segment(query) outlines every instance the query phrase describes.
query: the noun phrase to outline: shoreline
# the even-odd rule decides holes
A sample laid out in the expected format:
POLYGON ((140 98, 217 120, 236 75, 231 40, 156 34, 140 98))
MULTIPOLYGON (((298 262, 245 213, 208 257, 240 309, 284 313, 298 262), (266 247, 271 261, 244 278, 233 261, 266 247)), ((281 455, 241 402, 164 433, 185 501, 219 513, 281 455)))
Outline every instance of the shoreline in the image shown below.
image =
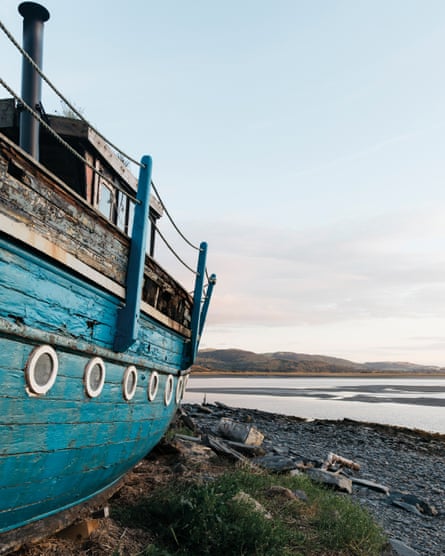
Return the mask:
POLYGON ((294 420, 297 424, 302 423, 315 423, 331 425, 340 427, 344 425, 350 426, 365 427, 392 434, 399 433, 408 436, 419 437, 422 441, 431 440, 437 440, 444 443, 445 449, 445 433, 431 431, 399 425, 395 425, 375 422, 371 421, 362 421, 346 417, 337 419, 327 418, 306 418, 293 415, 289 415, 275 411, 270 411, 245 407, 238 407, 218 402, 203 403, 193 402, 184 402, 180 405, 184 407, 193 407, 195 408, 216 406, 231 412, 247 413, 260 416, 262 418, 270 418, 272 421, 282 419, 288 421, 294 420))
POLYGON ((284 372, 279 373, 277 372, 239 371, 204 371, 191 369, 191 376, 222 377, 231 376, 242 377, 246 376, 251 377, 268 377, 275 378, 284 377, 307 378, 397 378, 427 378, 436 379, 445 378, 445 372, 437 373, 418 373, 402 371, 380 372, 350 372, 312 373, 284 372))
POLYGON ((442 417, 445 406, 445 381, 441 378, 423 377, 395 378, 317 377, 254 375, 245 376, 192 374, 188 384, 184 401, 194 403, 219 401, 234 407, 256 408, 269 412, 279 412, 286 415, 292 415, 306 419, 326 419, 335 420, 346 418, 361 422, 375 423, 441 434, 445 434, 445 424, 442 417))

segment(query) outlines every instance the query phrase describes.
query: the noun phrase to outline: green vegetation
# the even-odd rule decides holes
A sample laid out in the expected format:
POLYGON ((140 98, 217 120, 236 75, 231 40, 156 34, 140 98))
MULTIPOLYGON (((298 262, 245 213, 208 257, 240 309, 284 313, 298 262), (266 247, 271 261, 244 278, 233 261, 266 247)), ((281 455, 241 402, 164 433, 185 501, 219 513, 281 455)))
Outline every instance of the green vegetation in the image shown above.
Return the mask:
POLYGON ((444 376, 445 368, 401 362, 378 362, 361 364, 344 359, 320 355, 316 355, 288 352, 263 353, 259 354, 249 351, 234 349, 207 349, 199 352, 195 363, 192 369, 194 373, 231 373, 248 374, 307 375, 316 375, 379 376, 444 376))
POLYGON ((133 506, 115 508, 113 517, 124 526, 149 530, 156 541, 142 553, 146 556, 252 556, 369 555, 379 555, 385 542, 383 534, 366 511, 351 502, 349 498, 314 484, 305 476, 294 477, 257 472, 250 470, 227 471, 223 475, 203 481, 177 480, 153 492, 133 506), (291 495, 297 490, 305 492, 306 500, 291 495), (254 507, 254 500, 261 505, 260 509, 254 507), (246 494, 239 500, 239 492, 246 494))

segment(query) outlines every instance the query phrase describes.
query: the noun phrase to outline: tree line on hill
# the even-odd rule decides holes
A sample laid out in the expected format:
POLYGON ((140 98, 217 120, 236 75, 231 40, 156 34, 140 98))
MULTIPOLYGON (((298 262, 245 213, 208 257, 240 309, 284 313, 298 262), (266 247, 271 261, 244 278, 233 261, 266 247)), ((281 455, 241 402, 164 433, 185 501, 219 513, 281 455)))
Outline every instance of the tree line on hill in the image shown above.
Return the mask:
POLYGON ((199 352, 192 371, 196 372, 273 373, 316 374, 347 373, 352 374, 361 373, 405 373, 430 374, 445 373, 445 368, 434 366, 421 365, 405 362, 378 362, 358 363, 335 357, 288 352, 260 353, 237 349, 206 349, 199 352))

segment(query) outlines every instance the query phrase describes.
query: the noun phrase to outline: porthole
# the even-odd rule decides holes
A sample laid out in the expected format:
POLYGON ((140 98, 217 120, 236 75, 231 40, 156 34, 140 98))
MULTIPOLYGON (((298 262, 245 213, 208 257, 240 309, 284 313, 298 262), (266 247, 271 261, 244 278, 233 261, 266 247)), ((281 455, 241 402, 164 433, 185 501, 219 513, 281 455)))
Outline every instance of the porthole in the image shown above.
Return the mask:
POLYGON ((175 398, 176 403, 178 404, 181 400, 183 396, 184 392, 184 377, 180 376, 178 380, 176 387, 175 398))
POLYGON ((49 391, 55 382, 58 370, 58 359, 55 351, 50 345, 43 345, 34 349, 31 353, 26 364, 25 371, 26 379, 29 389, 32 393, 42 395, 49 391))
POLYGON ((157 372, 153 371, 151 374, 149 383, 148 388, 148 400, 153 401, 156 397, 159 385, 159 376, 157 372))
POLYGON ((173 395, 173 386, 174 380, 172 375, 169 375, 166 380, 164 392, 164 403, 167 407, 170 403, 173 395))
POLYGON ((85 368, 84 376, 84 380, 85 390, 88 396, 92 398, 99 396, 103 388, 105 380, 105 365, 102 359, 97 356, 89 361, 85 368))
POLYGON ((127 367, 124 373, 122 383, 123 398, 128 401, 134 397, 136 391, 138 376, 138 374, 135 366, 131 365, 131 366, 127 367))

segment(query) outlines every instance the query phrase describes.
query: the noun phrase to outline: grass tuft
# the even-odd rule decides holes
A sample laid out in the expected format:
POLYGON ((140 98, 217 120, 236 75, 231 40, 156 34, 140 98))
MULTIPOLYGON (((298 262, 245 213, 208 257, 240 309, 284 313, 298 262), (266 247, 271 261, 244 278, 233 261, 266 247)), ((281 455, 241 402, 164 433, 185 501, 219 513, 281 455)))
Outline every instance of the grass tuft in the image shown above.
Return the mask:
POLYGON ((348 556, 357 555, 371 556, 380 554, 385 541, 383 534, 366 511, 351 502, 348 498, 311 483, 306 476, 293 477, 237 470, 206 482, 176 481, 152 493, 135 506, 121 509, 114 517, 128 527, 139 527, 150 531, 157 539, 156 546, 148 547, 144 554, 148 556, 256 556, 325 555, 332 554, 348 556), (283 495, 283 491, 270 488, 278 486, 306 492, 307 501, 283 495), (258 502, 265 510, 255 509, 248 497, 258 502), (233 500, 240 491, 249 495, 239 500, 233 500))

